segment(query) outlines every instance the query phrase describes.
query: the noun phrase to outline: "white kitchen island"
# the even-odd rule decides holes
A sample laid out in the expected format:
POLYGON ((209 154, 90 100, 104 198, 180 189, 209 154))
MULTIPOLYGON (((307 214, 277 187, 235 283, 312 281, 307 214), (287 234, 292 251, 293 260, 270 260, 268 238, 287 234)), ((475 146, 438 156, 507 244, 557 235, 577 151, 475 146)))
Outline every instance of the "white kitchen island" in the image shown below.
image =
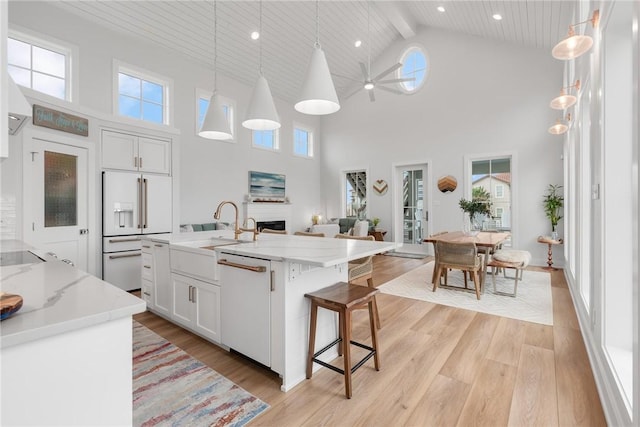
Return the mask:
MULTIPOLYGON (((1 425, 132 425, 132 315, 146 310, 144 301, 81 270, 34 250, 45 262, 32 259, 0 267, 1 287, 3 292, 21 295, 24 302, 21 310, 0 323, 1 389, 1 425)), ((0 252, 4 260, 11 257, 10 253, 24 252, 31 248, 16 241, 0 241, 0 252)))
MULTIPOLYGON (((282 376, 282 390, 287 391, 305 379, 309 324, 309 301, 303 296, 341 281, 347 281, 348 275, 347 267, 348 261, 384 252, 395 248, 395 243, 343 239, 272 235, 260 235, 257 242, 215 247, 220 268, 221 306, 221 343, 260 362, 282 376)), ((337 316, 332 312, 320 310, 318 320, 316 350, 322 348, 337 338, 337 316)), ((328 360, 337 356, 335 349, 322 355, 328 360)))

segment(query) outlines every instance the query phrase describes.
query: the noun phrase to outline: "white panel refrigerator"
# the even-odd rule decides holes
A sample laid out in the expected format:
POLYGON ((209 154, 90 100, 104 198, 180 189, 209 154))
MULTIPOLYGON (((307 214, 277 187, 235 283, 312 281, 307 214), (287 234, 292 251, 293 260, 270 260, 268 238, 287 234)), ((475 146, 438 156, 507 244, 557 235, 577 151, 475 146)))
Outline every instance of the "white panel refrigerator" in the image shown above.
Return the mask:
POLYGON ((141 288, 141 235, 171 233, 172 191, 171 176, 145 174, 130 172, 104 171, 102 175, 103 205, 103 279, 127 291, 141 288))

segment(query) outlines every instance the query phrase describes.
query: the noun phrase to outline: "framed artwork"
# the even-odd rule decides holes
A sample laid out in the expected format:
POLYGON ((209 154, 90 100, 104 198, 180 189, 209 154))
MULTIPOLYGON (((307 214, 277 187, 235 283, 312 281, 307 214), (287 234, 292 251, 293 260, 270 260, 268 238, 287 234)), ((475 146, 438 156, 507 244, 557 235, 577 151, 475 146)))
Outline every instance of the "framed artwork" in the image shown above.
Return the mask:
POLYGON ((257 201, 264 200, 270 201, 275 200, 285 200, 285 175, 272 173, 253 171, 249 171, 249 194, 251 198, 257 201))

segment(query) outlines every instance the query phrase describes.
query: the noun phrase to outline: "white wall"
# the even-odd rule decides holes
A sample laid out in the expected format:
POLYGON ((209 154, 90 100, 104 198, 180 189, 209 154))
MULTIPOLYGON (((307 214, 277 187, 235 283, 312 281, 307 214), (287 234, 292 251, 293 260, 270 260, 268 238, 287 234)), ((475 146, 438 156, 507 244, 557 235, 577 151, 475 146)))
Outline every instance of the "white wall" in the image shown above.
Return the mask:
MULTIPOLYGON (((236 101, 238 122, 236 126, 237 143, 233 144, 203 139, 195 135, 195 88, 212 90, 213 81, 212 71, 180 55, 101 28, 96 25, 61 11, 48 2, 14 2, 9 2, 9 24, 74 44, 79 50, 79 75, 80 81, 78 98, 80 105, 105 113, 112 113, 112 77, 113 59, 168 77, 174 81, 173 114, 175 121, 171 125, 181 131, 179 153, 180 223, 195 222, 211 222, 217 204, 224 199, 241 202, 248 191, 248 170, 282 173, 287 176, 287 194, 294 206, 293 230, 310 225, 312 212, 321 205, 320 162, 318 158, 310 160, 292 156, 293 122, 319 130, 319 118, 296 113, 291 103, 276 99, 276 105, 283 125, 281 129, 281 151, 276 153, 251 148, 251 132, 239 125, 251 95, 252 88, 221 75, 218 76, 218 93, 236 101)), ((224 211, 224 219, 231 219, 231 210, 224 211)))
MULTIPOLYGON (((341 216, 340 170, 352 167, 369 168, 369 190, 374 180, 381 179, 392 182, 392 163, 402 163, 430 161, 432 181, 427 191, 433 198, 430 231, 462 229, 462 215, 457 203, 465 194, 463 157, 499 153, 514 153, 518 160, 513 166, 517 173, 517 210, 514 214, 514 242, 520 248, 532 251, 533 264, 544 265, 547 248, 536 242, 537 237, 551 231, 542 207, 542 197, 549 183, 562 183, 562 138, 551 135, 546 130, 561 115, 547 106, 562 85, 562 62, 553 59, 548 51, 505 44, 435 29, 422 28, 414 39, 397 43, 378 61, 373 73, 397 62, 405 47, 412 43, 419 43, 426 49, 430 71, 426 84, 418 93, 408 96, 400 96, 376 90, 376 102, 371 103, 363 90, 344 103, 340 113, 323 119, 323 168, 325 179, 326 208, 328 217, 341 216), (454 193, 441 194, 437 189, 437 179, 444 175, 454 175, 460 184, 454 193)), ((381 217, 381 225, 390 231, 392 218, 392 190, 383 196, 373 195, 370 189, 368 217, 381 217)))

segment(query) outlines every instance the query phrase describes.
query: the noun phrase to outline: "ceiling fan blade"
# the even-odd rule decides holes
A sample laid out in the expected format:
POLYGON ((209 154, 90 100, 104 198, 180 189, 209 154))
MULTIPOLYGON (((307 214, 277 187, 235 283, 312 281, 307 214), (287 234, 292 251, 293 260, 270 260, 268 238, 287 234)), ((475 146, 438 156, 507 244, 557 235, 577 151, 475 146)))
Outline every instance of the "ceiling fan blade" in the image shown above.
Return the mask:
POLYGON ((362 89, 360 86, 358 89, 350 93, 341 99, 343 99, 345 100, 351 97, 362 90, 362 89))
POLYGON ((392 83, 398 83, 402 82, 415 81, 415 78, 401 78, 397 79, 391 79, 378 81, 376 82, 377 84, 392 83))
POLYGON ((399 68, 402 67, 402 63, 396 63, 398 64, 394 64, 393 66, 382 72, 373 79, 375 81, 393 72, 399 68))
POLYGON ((363 62, 359 62, 360 67, 363 75, 363 79, 366 80, 370 79, 369 78, 369 73, 366 66, 363 62))
POLYGON ((369 98, 371 102, 375 102, 375 97, 373 89, 372 90, 368 90, 369 98))
POLYGON ((402 95, 406 94, 404 92, 386 87, 382 86, 375 86, 379 89, 396 94, 402 95))
POLYGON ((347 76, 339 74, 333 73, 331 73, 332 76, 340 78, 347 79, 352 81, 359 82, 361 83, 362 81, 361 79, 357 79, 347 76))

